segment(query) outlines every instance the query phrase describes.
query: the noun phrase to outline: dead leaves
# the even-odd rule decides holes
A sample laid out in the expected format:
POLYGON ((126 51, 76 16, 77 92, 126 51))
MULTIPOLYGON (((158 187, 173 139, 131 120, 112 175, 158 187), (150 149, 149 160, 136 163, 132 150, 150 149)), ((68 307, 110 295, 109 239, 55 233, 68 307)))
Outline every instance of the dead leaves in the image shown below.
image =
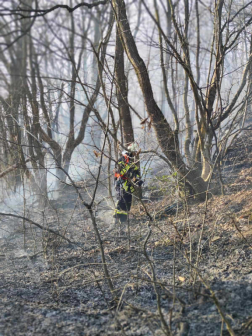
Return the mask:
POLYGON ((178 277, 179 281, 184 282, 186 280, 185 277, 179 276, 178 277))
POLYGON ((250 210, 240 216, 239 219, 249 219, 247 220, 252 221, 252 211, 250 210))
POLYGON ((244 237, 247 237, 252 236, 252 229, 251 229, 247 231, 243 231, 242 233, 244 237))
POLYGON ((93 152, 97 158, 101 155, 100 153, 95 150, 93 152))
POLYGON ((172 241, 168 238, 164 239, 163 239, 155 242, 154 245, 155 247, 164 246, 172 246, 174 244, 173 241, 172 241))
POLYGON ((211 242, 214 242, 222 238, 219 236, 214 236, 211 240, 211 242))
POLYGON ((152 121, 148 121, 149 117, 148 117, 144 119, 140 122, 140 125, 142 125, 142 129, 144 129, 145 128, 145 124, 147 124, 148 130, 151 130, 152 125, 152 121))

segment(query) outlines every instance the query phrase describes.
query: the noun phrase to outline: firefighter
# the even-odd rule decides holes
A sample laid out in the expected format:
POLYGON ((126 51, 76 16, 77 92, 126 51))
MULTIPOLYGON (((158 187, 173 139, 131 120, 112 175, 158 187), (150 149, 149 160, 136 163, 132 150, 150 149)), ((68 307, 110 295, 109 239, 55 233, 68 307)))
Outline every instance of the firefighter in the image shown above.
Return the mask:
POLYGON ((115 220, 114 222, 114 226, 119 223, 126 222, 128 217, 132 202, 132 194, 135 190, 136 186, 140 187, 143 183, 140 177, 140 172, 135 160, 137 152, 137 146, 134 142, 128 146, 127 151, 122 152, 122 155, 119 159, 117 165, 115 169, 115 187, 118 201, 116 207, 114 215, 115 220))

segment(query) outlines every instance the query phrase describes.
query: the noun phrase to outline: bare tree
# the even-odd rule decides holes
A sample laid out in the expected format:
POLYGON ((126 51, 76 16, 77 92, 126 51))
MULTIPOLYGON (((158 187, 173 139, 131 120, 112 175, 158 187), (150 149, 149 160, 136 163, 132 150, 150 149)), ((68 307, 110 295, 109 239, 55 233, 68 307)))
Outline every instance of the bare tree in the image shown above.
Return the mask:
POLYGON ((171 165, 181 176, 186 177, 188 181, 199 195, 200 198, 205 198, 206 184, 196 172, 192 170, 188 170, 179 152, 178 141, 178 136, 177 132, 173 132, 169 124, 162 113, 154 98, 152 88, 147 69, 143 60, 140 56, 133 38, 127 18, 126 10, 124 1, 118 0, 113 1, 113 2, 117 23, 123 38, 125 48, 127 55, 135 70, 144 98, 146 108, 151 119, 156 132, 157 138, 160 146, 169 161, 171 165))

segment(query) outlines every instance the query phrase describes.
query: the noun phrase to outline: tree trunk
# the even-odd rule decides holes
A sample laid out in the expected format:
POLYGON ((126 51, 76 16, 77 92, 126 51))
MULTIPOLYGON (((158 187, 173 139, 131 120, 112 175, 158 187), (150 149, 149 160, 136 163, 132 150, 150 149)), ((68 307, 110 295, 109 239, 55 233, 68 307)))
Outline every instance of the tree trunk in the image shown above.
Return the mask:
POLYGON ((128 96, 127 79, 125 75, 124 64, 124 51, 120 35, 119 29, 117 28, 116 35, 116 39, 115 62, 115 73, 117 88, 117 98, 119 107, 119 111, 121 120, 124 142, 127 144, 134 142, 134 136, 131 117, 128 101, 128 96))
POLYGON ((192 136, 192 129, 190 115, 189 107, 188 102, 188 76, 185 72, 184 89, 184 93, 183 100, 184 104, 185 120, 185 126, 186 128, 184 146, 184 151, 188 166, 192 168, 193 164, 191 156, 190 148, 192 136))

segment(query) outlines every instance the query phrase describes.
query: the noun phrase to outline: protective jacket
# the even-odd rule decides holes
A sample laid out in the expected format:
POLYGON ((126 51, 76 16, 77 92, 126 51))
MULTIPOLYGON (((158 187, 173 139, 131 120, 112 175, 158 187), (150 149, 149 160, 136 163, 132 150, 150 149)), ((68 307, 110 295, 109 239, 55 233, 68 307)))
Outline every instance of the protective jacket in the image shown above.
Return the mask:
POLYGON ((139 169, 138 167, 134 161, 134 157, 129 153, 125 153, 118 161, 117 168, 116 166, 115 173, 115 182, 120 182, 123 186, 124 190, 127 192, 131 192, 131 193, 135 191, 134 185, 137 185, 140 180, 140 174, 139 169))

